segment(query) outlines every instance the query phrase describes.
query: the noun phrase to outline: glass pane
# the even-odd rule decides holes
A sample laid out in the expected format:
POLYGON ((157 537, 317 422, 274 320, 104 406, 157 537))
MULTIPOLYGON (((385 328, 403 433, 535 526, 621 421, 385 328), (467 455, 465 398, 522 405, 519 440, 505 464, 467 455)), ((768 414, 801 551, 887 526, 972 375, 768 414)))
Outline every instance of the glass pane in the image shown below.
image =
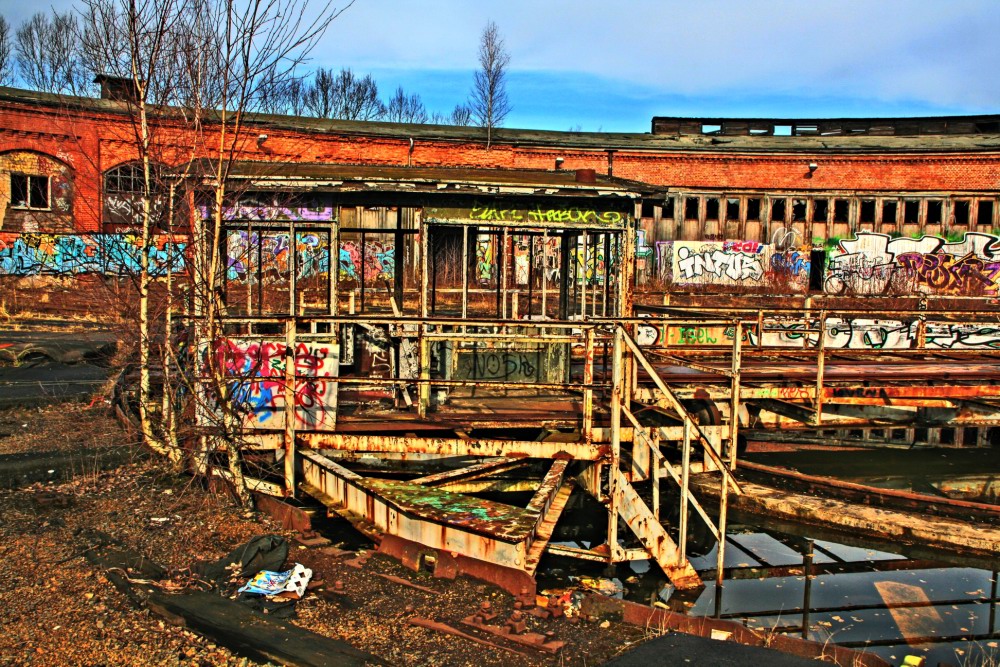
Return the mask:
POLYGON ((33 208, 48 208, 48 177, 40 176, 33 176, 28 178, 30 189, 30 206, 33 208))
POLYGON ((26 207, 28 204, 28 190, 27 177, 20 174, 11 174, 11 201, 13 206, 18 207, 26 207))

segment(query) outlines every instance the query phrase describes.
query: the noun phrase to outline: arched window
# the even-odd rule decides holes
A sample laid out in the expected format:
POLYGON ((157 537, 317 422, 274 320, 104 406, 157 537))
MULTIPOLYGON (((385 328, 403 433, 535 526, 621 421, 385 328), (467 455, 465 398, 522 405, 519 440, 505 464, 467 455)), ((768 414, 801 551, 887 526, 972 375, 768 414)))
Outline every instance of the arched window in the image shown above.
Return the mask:
MULTIPOLYGON (((143 225, 144 202, 147 190, 144 170, 142 162, 132 162, 123 164, 108 170, 104 176, 104 226, 114 228, 137 228, 143 225)), ((151 227, 156 230, 166 230, 167 224, 166 187, 162 179, 163 167, 154 163, 150 169, 150 203, 151 227)))

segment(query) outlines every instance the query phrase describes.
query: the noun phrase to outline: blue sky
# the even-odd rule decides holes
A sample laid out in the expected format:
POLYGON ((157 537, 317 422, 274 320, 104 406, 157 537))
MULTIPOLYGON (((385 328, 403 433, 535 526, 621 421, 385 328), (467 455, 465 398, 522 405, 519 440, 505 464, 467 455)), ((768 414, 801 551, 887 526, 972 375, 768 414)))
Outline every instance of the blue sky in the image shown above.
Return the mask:
MULTIPOLYGON (((513 108, 506 126, 562 130, 579 127, 586 131, 648 131, 653 115, 728 116, 869 116, 1000 113, 1000 0, 941 0, 811 0, 701 0, 686 3, 648 0, 358 0, 337 20, 313 54, 310 66, 351 67, 356 73, 373 73, 385 98, 400 84, 407 93, 419 93, 429 110, 447 112, 469 95, 481 28, 491 19, 499 25, 511 57, 508 89, 513 108)), ((2 12, 14 26, 36 8, 3 0, 2 12)), ((74 6, 72 0, 55 0, 56 8, 74 6)))

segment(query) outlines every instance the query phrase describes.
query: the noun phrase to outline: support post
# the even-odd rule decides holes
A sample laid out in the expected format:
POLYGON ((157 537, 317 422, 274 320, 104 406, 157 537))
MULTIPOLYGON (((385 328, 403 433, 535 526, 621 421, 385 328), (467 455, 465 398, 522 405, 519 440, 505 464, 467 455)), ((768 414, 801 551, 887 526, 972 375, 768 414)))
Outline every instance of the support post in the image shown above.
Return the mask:
MULTIPOLYGON (((589 249, 589 235, 587 231, 583 231, 583 238, 582 260, 581 285, 581 293, 580 314, 583 319, 587 314, 586 306, 587 300, 587 288, 588 276, 587 276, 589 261, 588 253, 589 249)), ((581 264, 578 260, 577 264, 581 264)), ((579 247, 576 249, 579 251, 579 247)))
MULTIPOLYGON (((329 241, 332 247, 330 248, 329 277, 329 315, 336 316, 339 312, 339 284, 340 262, 340 216, 338 212, 337 219, 336 228, 331 230, 329 241)), ((335 332, 339 335, 340 327, 335 327, 335 332)), ((338 206, 337 211, 341 211, 338 206)))
POLYGON ((735 470, 736 465, 739 422, 740 399, 741 359, 743 324, 740 320, 736 320, 733 325, 734 333, 734 339, 732 356, 731 375, 730 429, 729 438, 729 464, 730 470, 735 470))
POLYGON ((820 425, 822 422, 823 398, 823 388, 825 369, 825 326, 826 312, 824 309, 820 314, 817 365, 817 375, 815 389, 815 424, 820 425))
POLYGON ((609 472, 609 495, 607 536, 610 562, 614 562, 619 548, 617 541, 618 511, 620 491, 616 480, 618 476, 621 440, 621 415, 623 380, 623 352, 622 331, 620 326, 615 328, 612 361, 612 393, 610 411, 611 440, 610 457, 608 462, 609 472))
POLYGON ((678 565, 686 560, 686 550, 688 530, 689 484, 691 447, 691 419, 685 415, 683 422, 682 462, 681 477, 681 499, 679 519, 679 554, 678 565))
POLYGON ((463 227, 462 271, 462 320, 468 317, 469 275, 468 269, 469 265, 469 236, 471 229, 470 227, 463 227))
POLYGON ((802 628, 801 635, 803 639, 808 639, 809 631, 809 618, 811 603, 811 591, 812 569, 814 558, 814 540, 807 538, 807 550, 803 557, 803 565, 804 585, 802 615, 802 628))
POLYGON ((594 328, 586 328, 585 333, 585 355, 583 401, 583 408, 582 429, 585 442, 590 443, 593 439, 593 398, 594 368, 594 328))
POLYGON ((547 319, 547 284, 548 280, 547 275, 548 271, 547 262, 548 240, 548 232, 547 229, 543 231, 542 252, 542 274, 541 287, 542 291, 541 302, 541 310, 542 320, 547 319))
POLYGON ((430 379, 430 340, 422 335, 423 331, 421 327, 421 334, 418 339, 419 353, 419 375, 421 382, 419 387, 418 414, 421 419, 426 418, 430 405, 431 392, 430 379))
POLYGON ((285 338, 284 401, 285 410, 284 439, 284 471, 285 495, 293 498, 295 491, 295 425, 296 413, 295 390, 296 378, 295 341, 295 318, 289 318, 285 325, 285 338))

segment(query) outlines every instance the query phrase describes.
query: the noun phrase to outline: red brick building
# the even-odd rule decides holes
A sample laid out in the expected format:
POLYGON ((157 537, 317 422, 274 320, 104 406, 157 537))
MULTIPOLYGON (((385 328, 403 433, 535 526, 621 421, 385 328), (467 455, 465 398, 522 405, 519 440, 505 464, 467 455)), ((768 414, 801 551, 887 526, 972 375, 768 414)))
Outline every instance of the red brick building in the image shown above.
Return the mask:
MULTIPOLYGON (((338 121, 282 116, 254 116, 239 156, 241 160, 430 167, 479 167, 513 169, 593 169, 602 174, 664 186, 664 197, 643 202, 641 216, 648 240, 739 239, 765 241, 791 232, 800 244, 870 230, 899 235, 927 234, 943 235, 1000 229, 1000 116, 905 119, 778 120, 653 118, 652 132, 635 134, 500 130, 487 150, 484 133, 477 128, 338 121)), ((125 101, 77 98, 0 87, 0 232, 97 232, 121 228, 115 210, 135 186, 135 135, 125 101)), ((205 155, 212 144, 210 127, 198 136, 178 119, 162 118, 156 124, 157 155, 169 167, 205 155)))

